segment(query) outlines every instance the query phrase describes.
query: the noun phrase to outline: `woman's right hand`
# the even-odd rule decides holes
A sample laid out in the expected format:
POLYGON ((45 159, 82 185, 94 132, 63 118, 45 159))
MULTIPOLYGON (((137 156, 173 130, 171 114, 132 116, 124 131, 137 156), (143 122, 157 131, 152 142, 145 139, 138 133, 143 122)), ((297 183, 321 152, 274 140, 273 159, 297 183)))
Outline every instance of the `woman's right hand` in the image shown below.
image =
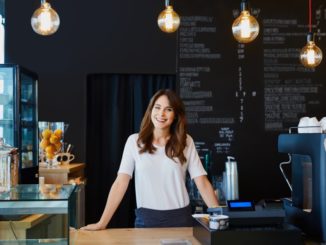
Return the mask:
POLYGON ((90 224, 80 228, 82 230, 95 231, 100 230, 104 230, 106 227, 101 226, 99 223, 100 222, 96 223, 90 224))
POLYGON ((103 213, 100 219, 97 223, 87 225, 79 229, 84 230, 92 231, 103 230, 107 228, 105 227, 109 224, 110 220, 124 196, 128 187, 131 177, 130 175, 122 173, 119 173, 110 190, 105 208, 103 213))

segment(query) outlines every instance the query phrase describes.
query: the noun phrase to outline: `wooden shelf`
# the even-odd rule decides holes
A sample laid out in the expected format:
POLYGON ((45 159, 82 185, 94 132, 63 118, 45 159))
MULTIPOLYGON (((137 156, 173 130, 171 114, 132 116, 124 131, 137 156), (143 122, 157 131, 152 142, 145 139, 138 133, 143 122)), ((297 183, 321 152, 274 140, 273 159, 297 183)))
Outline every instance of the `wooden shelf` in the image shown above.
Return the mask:
POLYGON ((70 179, 78 178, 83 180, 84 176, 85 163, 70 163, 72 164, 65 165, 61 165, 53 167, 54 168, 39 167, 39 176, 45 178, 45 183, 48 184, 68 184, 70 179))
POLYGON ((58 236, 64 234, 63 228, 63 219, 60 215, 42 214, 33 214, 18 220, 13 221, 5 220, 0 220, 0 240, 4 240, 8 239, 11 240, 15 240, 15 234, 18 239, 25 239, 32 238, 29 236, 36 237, 46 237, 46 234, 52 234, 58 236))

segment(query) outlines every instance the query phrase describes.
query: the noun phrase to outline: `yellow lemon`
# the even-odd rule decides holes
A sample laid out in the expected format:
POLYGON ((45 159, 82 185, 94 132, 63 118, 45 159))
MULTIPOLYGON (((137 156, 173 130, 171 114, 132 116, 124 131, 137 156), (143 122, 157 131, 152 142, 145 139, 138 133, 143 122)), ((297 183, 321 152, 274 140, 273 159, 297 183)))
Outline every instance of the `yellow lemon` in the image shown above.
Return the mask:
POLYGON ((62 138, 63 132, 61 129, 56 129, 54 132, 54 133, 60 140, 62 138))
POLYGON ((49 144, 50 143, 48 139, 42 139, 40 143, 40 147, 43 149, 45 149, 49 144))
POLYGON ((55 147, 57 152, 61 149, 62 145, 62 143, 61 142, 57 142, 56 144, 55 142, 55 147))
POLYGON ((45 150, 47 154, 53 154, 53 156, 55 152, 56 150, 56 149, 54 145, 51 144, 49 145, 45 148, 45 150))
POLYGON ((42 137, 45 139, 49 139, 53 133, 53 131, 49 129, 44 129, 42 132, 42 137))
POLYGON ((60 139, 55 135, 53 133, 50 138, 50 143, 54 144, 58 143, 60 139))
POLYGON ((48 159, 53 159, 54 158, 54 154, 50 153, 46 153, 47 160, 48 159))

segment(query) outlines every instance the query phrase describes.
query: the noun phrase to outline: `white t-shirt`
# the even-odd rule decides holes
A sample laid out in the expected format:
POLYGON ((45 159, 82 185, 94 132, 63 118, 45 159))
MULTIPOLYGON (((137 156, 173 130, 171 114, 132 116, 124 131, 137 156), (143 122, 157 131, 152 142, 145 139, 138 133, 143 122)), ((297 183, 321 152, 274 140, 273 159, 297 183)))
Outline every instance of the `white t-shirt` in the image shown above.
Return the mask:
POLYGON ((120 166, 118 173, 124 173, 132 176, 135 170, 135 184, 137 208, 141 207, 158 210, 166 210, 182 208, 189 205, 189 197, 185 183, 187 169, 192 179, 199 176, 207 174, 203 167, 199 157, 192 138, 188 135, 186 141, 187 146, 184 150, 184 154, 187 160, 182 166, 176 158, 177 163, 165 155, 165 147, 155 146, 157 149, 155 153, 151 154, 147 152, 140 154, 137 144, 138 134, 132 134, 128 139, 125 146, 120 166))

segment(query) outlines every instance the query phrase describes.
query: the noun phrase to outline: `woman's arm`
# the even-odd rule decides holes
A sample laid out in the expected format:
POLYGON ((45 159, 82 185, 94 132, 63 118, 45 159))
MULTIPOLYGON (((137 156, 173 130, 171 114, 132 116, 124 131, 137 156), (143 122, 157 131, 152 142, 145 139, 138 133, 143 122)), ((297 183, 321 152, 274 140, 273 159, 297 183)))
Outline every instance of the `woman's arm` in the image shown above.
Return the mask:
POLYGON ((203 199, 207 206, 208 207, 216 207, 219 205, 218 202, 216 195, 211 184, 207 178, 207 176, 206 175, 202 175, 195 178, 194 179, 196 185, 203 199))
POLYGON ((124 196, 128 187, 131 177, 127 174, 119 173, 110 190, 105 208, 100 220, 96 223, 92 224, 90 224, 81 228, 83 230, 100 230, 105 229, 107 225, 110 221, 113 215, 118 207, 124 196))

